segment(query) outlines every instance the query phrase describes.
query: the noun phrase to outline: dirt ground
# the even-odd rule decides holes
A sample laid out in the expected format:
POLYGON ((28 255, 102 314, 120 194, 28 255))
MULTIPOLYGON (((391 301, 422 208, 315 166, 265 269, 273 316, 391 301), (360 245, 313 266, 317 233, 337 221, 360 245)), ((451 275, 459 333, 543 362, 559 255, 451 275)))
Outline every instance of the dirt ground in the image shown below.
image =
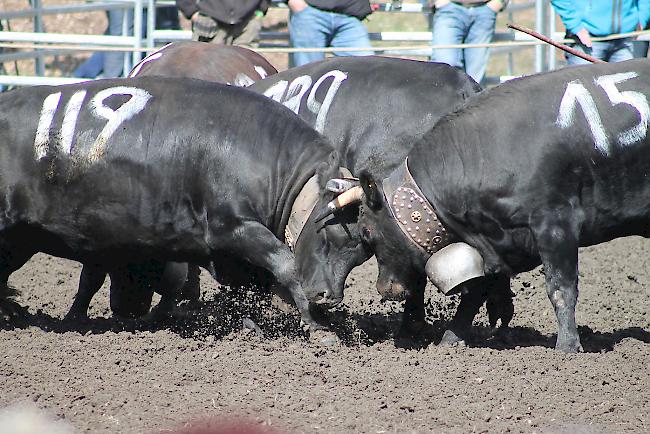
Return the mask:
POLYGON ((374 287, 375 265, 369 262, 350 275, 344 305, 330 315, 343 344, 328 347, 309 342, 298 330, 298 317, 278 309, 262 291, 234 291, 219 287, 203 272, 202 305, 185 307, 176 319, 165 322, 121 321, 111 319, 106 286, 93 302, 90 322, 70 325, 60 322, 74 296, 79 270, 79 264, 39 254, 11 277, 10 284, 20 292, 15 299, 26 309, 23 316, 0 330, 0 408, 19 402, 31 402, 66 420, 81 431, 115 433, 154 433, 195 424, 207 418, 243 417, 281 432, 534 432, 565 433, 650 432, 650 240, 629 238, 582 250, 580 261, 581 291, 577 317, 586 354, 567 355, 554 352, 555 319, 545 293, 541 268, 517 277, 513 283, 516 313, 508 333, 490 339, 484 311, 477 317, 477 335, 469 347, 436 347, 457 300, 445 298, 428 289, 427 317, 431 325, 417 342, 393 339, 393 333, 400 318, 400 303, 381 303, 374 287), (266 334, 264 338, 241 326, 243 317, 252 318, 266 334))

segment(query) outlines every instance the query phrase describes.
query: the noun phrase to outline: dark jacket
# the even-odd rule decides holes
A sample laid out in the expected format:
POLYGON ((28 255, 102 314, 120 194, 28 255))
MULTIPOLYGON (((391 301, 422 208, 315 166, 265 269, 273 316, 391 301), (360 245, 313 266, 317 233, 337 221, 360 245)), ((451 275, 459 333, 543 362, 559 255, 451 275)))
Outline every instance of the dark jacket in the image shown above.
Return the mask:
POLYGON ((370 5, 369 0, 305 0, 309 5, 318 9, 340 13, 355 17, 362 20, 372 12, 370 5))
POLYGON ((230 24, 236 24, 241 22, 257 10, 264 12, 268 10, 269 0, 176 0, 177 5, 184 15, 188 19, 196 12, 198 11, 220 22, 230 24))

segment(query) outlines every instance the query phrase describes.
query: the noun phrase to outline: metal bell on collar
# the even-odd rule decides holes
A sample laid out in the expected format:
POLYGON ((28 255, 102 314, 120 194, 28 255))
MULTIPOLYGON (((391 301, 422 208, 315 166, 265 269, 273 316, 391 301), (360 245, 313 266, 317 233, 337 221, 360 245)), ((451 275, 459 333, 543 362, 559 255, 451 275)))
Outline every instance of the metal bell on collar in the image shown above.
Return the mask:
POLYGON ((484 276, 484 261, 477 249, 463 242, 456 242, 446 246, 431 255, 425 266, 425 271, 428 277, 437 288, 446 295, 452 291, 458 285, 471 279, 484 276))

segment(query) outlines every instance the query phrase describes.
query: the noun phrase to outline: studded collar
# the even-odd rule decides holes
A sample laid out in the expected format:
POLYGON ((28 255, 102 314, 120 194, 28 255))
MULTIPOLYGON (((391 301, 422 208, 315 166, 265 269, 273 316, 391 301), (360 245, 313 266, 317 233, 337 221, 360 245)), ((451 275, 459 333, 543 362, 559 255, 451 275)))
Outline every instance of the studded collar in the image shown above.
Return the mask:
POLYGON ((427 253, 431 255, 452 242, 452 238, 436 214, 434 208, 429 202, 421 191, 408 169, 408 158, 388 177, 383 180, 384 194, 392 214, 404 234, 414 243, 427 253))

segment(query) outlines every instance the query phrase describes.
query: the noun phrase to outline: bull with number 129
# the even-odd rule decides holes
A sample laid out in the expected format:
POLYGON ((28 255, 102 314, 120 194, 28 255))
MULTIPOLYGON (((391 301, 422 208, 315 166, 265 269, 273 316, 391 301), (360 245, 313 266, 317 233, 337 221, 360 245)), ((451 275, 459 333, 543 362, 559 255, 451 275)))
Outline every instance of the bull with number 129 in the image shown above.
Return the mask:
POLYGON ((557 349, 566 352, 582 351, 575 318, 578 295, 578 248, 629 235, 650 236, 650 140, 648 133, 650 82, 650 63, 643 59, 613 64, 576 67, 511 81, 479 95, 461 110, 445 117, 414 146, 401 166, 384 180, 366 174, 360 177, 362 209, 359 223, 361 239, 376 253, 380 270, 377 286, 380 291, 397 297, 425 272, 438 288, 449 293, 462 283, 487 275, 513 275, 543 264, 549 298, 555 310, 558 324, 557 349))

